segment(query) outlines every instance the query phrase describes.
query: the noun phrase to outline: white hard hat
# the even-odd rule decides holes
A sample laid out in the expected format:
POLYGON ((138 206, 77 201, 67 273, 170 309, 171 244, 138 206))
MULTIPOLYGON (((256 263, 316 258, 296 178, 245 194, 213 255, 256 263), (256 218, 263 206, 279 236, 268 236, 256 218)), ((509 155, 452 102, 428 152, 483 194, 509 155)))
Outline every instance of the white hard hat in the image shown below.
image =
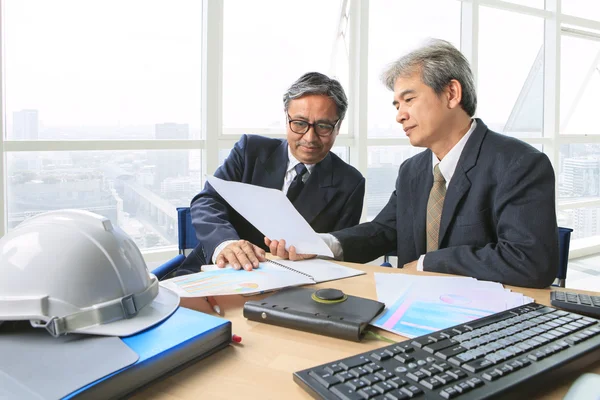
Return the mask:
POLYGON ((32 326, 45 328, 54 336, 70 333, 128 336, 148 328, 170 316, 178 308, 179 296, 170 290, 159 286, 157 278, 149 273, 141 253, 131 238, 119 228, 112 225, 109 219, 90 212, 78 210, 59 210, 41 214, 24 221, 0 239, 0 321, 17 320, 29 320, 32 326))

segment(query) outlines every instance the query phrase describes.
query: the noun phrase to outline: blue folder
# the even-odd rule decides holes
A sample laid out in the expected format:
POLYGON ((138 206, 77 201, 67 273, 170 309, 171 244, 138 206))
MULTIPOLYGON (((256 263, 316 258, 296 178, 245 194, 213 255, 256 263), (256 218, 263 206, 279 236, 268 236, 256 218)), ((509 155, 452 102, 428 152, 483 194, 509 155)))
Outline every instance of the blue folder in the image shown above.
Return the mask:
POLYGON ((179 307, 173 315, 160 324, 138 334, 122 338, 123 342, 139 355, 139 360, 132 365, 96 381, 70 394, 64 399, 111 399, 123 397, 135 390, 178 369, 207 356, 227 346, 231 341, 232 334, 230 321, 185 308, 179 307))

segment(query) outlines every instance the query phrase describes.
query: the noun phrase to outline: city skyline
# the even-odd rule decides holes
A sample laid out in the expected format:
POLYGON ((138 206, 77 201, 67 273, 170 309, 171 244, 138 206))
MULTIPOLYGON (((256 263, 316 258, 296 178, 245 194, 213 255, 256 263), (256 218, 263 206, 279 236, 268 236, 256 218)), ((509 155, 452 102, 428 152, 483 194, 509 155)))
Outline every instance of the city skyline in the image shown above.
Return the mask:
MULTIPOLYGON (((59 208, 83 208, 105 215, 125 229, 141 248, 175 244, 177 239, 175 207, 188 206, 191 200, 202 188, 201 154, 199 150, 128 151, 44 152, 40 154, 20 153, 8 154, 8 193, 9 229, 28 217, 37 213, 59 208)), ((559 184, 557 188, 559 199, 570 199, 600 197, 600 144, 573 144, 560 146, 561 161, 557 172, 559 184)), ((406 159, 424 150, 408 146, 370 146, 368 151, 367 188, 367 219, 373 218, 388 201, 393 190, 399 166, 406 159)), ((574 228, 573 238, 600 235, 600 208, 575 208, 558 213, 559 224, 574 228)), ((17 140, 35 140, 44 138, 47 130, 58 129, 39 124, 39 110, 26 109, 14 112, 13 138, 17 140)), ((157 140, 185 140, 191 137, 190 125, 184 123, 162 122, 153 124, 151 138, 157 140)), ((347 148, 338 146, 331 150, 347 161, 349 152, 347 148)), ((106 127, 75 127, 78 134, 83 130, 106 129, 106 127)), ((230 149, 220 149, 219 154, 220 163, 224 160, 230 149)), ((113 127, 114 133, 124 139, 121 127, 113 127)))

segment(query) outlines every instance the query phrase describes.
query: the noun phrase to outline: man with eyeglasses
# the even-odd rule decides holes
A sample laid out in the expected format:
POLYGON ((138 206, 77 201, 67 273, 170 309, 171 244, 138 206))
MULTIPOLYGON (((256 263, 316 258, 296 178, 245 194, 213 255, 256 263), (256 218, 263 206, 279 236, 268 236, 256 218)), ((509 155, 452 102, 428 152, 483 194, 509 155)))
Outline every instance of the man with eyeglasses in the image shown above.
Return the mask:
MULTIPOLYGON (((358 171, 330 151, 338 134, 348 106, 346 95, 340 83, 320 73, 312 72, 304 75, 294 82, 283 96, 284 110, 287 121, 287 140, 276 139, 253 135, 243 135, 236 144, 222 166, 217 169, 214 176, 225 180, 246 183, 281 190, 285 193, 294 206, 316 232, 330 232, 358 224, 362 211, 365 186, 365 179, 358 171)), ((208 182, 203 190, 191 201, 191 217, 200 245, 188 256, 175 275, 197 272, 202 264, 212 262, 221 267, 230 264, 237 269, 251 270, 258 267, 258 261, 264 261, 266 247, 263 235, 224 201, 208 182)))
MULTIPOLYGON (((384 84, 394 92, 392 103, 397 111, 396 118, 412 145, 426 150, 408 159, 400 166, 395 188, 387 204, 374 220, 354 227, 323 235, 337 259, 353 262, 368 262, 395 250, 398 257, 398 265, 408 269, 463 275, 511 285, 541 288, 549 286, 556 276, 558 267, 558 240, 555 207, 555 175, 548 157, 533 147, 517 139, 493 132, 478 118, 474 118, 477 102, 474 80, 468 61, 452 44, 442 40, 432 40, 424 46, 409 53, 390 65, 383 75, 384 84)), ((311 257, 296 254, 293 245, 286 252, 284 240, 266 240, 272 253, 284 258, 299 259, 311 257)))

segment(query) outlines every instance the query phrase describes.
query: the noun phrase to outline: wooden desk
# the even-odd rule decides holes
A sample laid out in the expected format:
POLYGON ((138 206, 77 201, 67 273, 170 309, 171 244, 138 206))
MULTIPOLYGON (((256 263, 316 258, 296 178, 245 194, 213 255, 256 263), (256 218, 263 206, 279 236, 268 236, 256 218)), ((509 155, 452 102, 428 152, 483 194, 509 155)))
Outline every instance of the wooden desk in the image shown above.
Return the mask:
MULTIPOLYGON (((171 400, 190 399, 310 399, 309 395, 294 382, 292 376, 294 372, 384 346, 389 344, 378 340, 367 340, 357 343, 246 320, 242 315, 243 304, 248 300, 261 297, 224 296, 218 298, 220 307, 225 313, 224 317, 232 321, 234 333, 243 338, 242 344, 230 346, 205 359, 198 362, 179 372, 148 387, 135 395, 134 399, 166 399, 171 400)), ((348 294, 376 299, 376 295, 373 272, 405 273, 398 269, 343 263, 348 266, 366 271, 366 275, 320 284, 315 286, 339 288, 348 294)), ((562 382, 548 383, 549 390, 539 395, 541 399, 562 399, 572 382, 573 376, 562 382)), ((538 303, 549 305, 549 289, 532 289, 509 287, 513 290, 534 298, 538 303)), ((209 313, 213 313, 204 299, 182 299, 182 305, 209 313)), ((378 332, 399 342, 406 338, 384 331, 378 332)), ((600 364, 589 370, 600 374, 600 364)), ((442 275, 430 273, 418 273, 430 275, 442 275)))

